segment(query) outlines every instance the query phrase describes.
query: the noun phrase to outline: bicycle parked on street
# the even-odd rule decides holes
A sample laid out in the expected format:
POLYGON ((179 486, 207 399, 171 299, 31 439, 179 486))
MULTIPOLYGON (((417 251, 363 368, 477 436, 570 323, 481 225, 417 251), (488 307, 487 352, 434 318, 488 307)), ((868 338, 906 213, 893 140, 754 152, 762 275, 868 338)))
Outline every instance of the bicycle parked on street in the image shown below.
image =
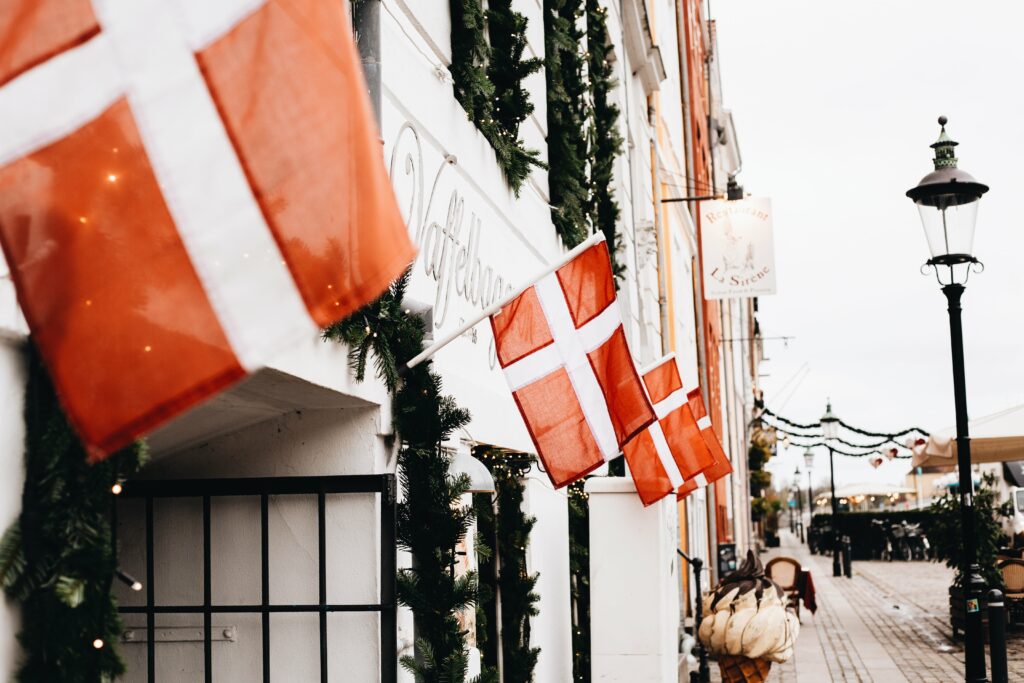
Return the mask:
POLYGON ((897 558, 904 561, 923 560, 930 558, 930 545, 926 536, 919 524, 910 524, 905 521, 897 523, 889 523, 875 518, 872 522, 874 555, 884 561, 891 561, 897 558))

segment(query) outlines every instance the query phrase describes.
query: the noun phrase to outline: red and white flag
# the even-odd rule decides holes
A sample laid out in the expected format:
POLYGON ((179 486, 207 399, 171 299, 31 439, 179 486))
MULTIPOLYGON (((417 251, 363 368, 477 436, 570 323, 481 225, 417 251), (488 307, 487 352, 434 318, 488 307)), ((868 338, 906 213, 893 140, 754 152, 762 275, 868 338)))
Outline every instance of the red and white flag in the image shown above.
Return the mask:
POLYGON ((623 331, 606 243, 599 241, 556 270, 544 276, 490 317, 498 359, 539 455, 555 488, 575 481, 618 455, 623 445, 656 419, 637 373, 623 331))
POLYGON ((679 489, 687 480, 691 480, 715 463, 690 408, 674 356, 665 357, 643 373, 644 384, 658 419, 626 444, 623 451, 639 495, 644 505, 649 505, 679 489))
POLYGON ((733 469, 719 438, 715 432, 710 418, 707 412, 699 387, 688 392, 688 403, 700 429, 704 441, 714 459, 714 463, 693 479, 686 482, 677 492, 677 497, 681 499, 700 487, 706 486, 732 473, 733 469))
POLYGON ((0 240, 25 315, 71 421, 96 459, 237 381, 293 341, 308 337, 375 297, 411 262, 414 252, 384 169, 379 141, 343 2, 324 0, 10 0, 0 14, 0 240))

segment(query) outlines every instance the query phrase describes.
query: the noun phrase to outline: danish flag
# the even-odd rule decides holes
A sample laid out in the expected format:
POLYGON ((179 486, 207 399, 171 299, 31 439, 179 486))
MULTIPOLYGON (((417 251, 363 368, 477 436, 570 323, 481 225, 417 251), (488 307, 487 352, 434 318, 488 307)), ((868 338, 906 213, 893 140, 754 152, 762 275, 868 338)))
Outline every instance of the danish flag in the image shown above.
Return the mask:
POLYGON ((68 414, 95 460, 243 377, 293 341, 308 337, 377 296, 415 255, 385 172, 379 141, 343 2, 335 0, 10 0, 0 14, 0 239, 26 318, 68 414))
POLYGON ((696 419, 704 441, 711 453, 714 463, 693 479, 686 482, 677 492, 677 496, 680 500, 699 487, 704 487, 732 473, 733 469, 718 437, 714 430, 711 420, 707 412, 699 387, 688 392, 688 401, 691 411, 696 419))
POLYGON ((571 483, 615 457, 627 441, 655 421, 655 415, 637 373, 623 331, 606 243, 600 240, 553 272, 541 278, 490 317, 496 345, 497 357, 548 476, 556 488, 571 483))
POLYGON ((693 416, 674 356, 668 355, 643 373, 643 381, 658 420, 626 444, 623 450, 639 496, 644 505, 649 505, 674 492, 714 464, 714 459, 693 416))

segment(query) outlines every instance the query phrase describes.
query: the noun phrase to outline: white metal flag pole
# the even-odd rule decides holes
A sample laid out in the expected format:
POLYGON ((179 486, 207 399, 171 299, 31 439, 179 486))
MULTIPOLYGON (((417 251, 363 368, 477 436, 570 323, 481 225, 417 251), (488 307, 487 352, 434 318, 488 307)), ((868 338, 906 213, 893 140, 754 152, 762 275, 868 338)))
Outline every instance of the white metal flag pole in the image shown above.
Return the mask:
POLYGON ((496 313, 530 287, 543 278, 552 273, 571 261, 584 251, 605 239, 603 233, 599 231, 568 252, 559 260, 545 267, 545 269, 530 279, 528 283, 522 286, 505 297, 482 311, 479 315, 452 331, 446 334, 426 348, 419 354, 408 361, 406 365, 410 369, 432 356, 442 348, 460 336, 480 322, 496 313))
POLYGON ((645 375, 652 370, 660 366, 666 362, 675 358, 675 352, 671 352, 666 354, 649 365, 638 371, 641 377, 645 375))

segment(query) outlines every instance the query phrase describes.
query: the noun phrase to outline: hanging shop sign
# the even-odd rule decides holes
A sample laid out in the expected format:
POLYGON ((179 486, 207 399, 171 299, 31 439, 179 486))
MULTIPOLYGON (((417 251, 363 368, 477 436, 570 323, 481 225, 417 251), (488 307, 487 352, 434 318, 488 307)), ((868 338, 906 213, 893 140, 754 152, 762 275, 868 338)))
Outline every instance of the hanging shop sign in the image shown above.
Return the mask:
POLYGON ((704 295, 706 299, 748 298, 776 294, 776 282, 770 198, 747 198, 739 200, 702 202, 701 207, 701 235, 704 295))

